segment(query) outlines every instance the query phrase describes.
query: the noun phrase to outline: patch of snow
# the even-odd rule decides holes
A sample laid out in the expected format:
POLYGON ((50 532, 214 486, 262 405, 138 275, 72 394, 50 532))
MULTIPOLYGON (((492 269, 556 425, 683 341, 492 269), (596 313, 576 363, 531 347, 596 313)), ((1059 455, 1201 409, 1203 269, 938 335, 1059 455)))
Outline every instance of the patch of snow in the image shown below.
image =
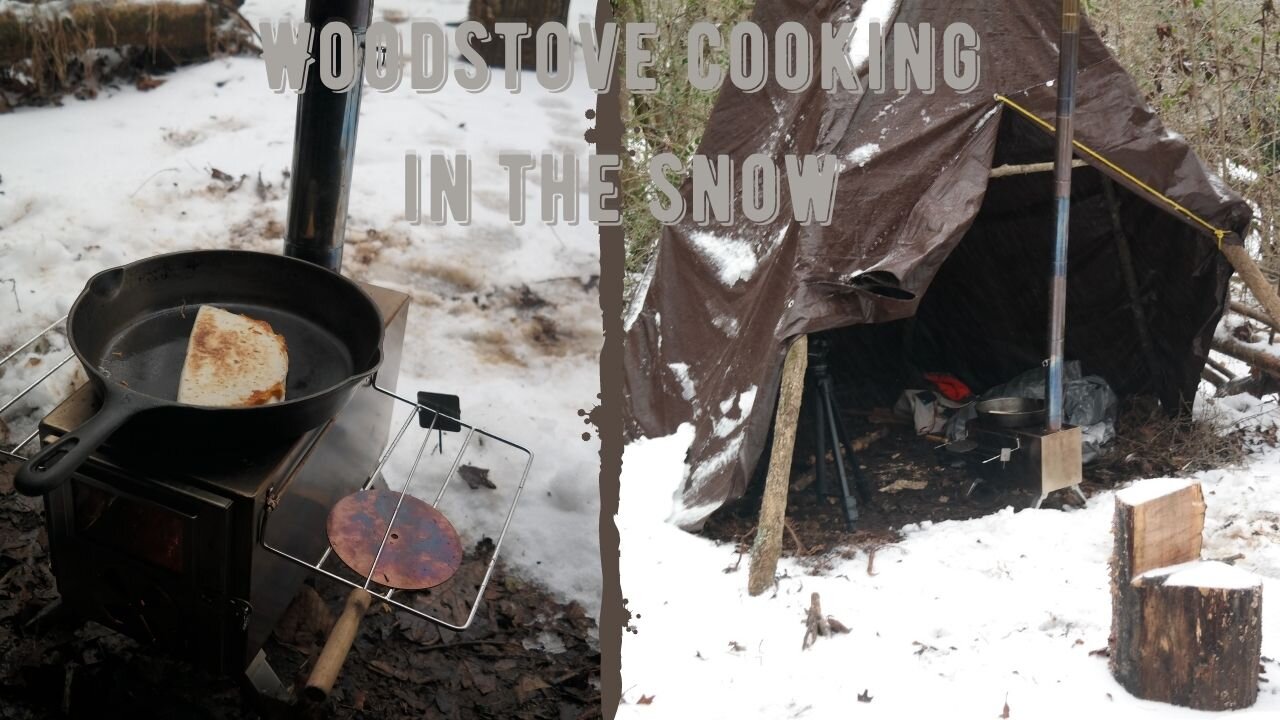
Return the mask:
POLYGON ((1187 586, 1222 589, 1245 589, 1257 587, 1263 582, 1258 576, 1222 562, 1201 560, 1150 570, 1134 579, 1166 577, 1165 586, 1187 586))
POLYGON ((738 429, 748 416, 752 409, 757 390, 757 387, 753 385, 747 390, 721 403, 720 408, 721 417, 715 421, 713 430, 715 435, 722 438, 728 436, 738 429), (738 415, 735 419, 726 417, 736 406, 738 410, 738 415))
POLYGON ((702 231, 692 231, 687 235, 693 245, 712 266, 721 282, 728 287, 749 280, 756 270, 759 260, 749 240, 725 237, 702 231))
POLYGON ((722 315, 713 319, 713 325, 719 329, 731 338, 737 337, 739 332, 739 322, 736 318, 726 315, 722 315))
POLYGON ((899 0, 866 0, 863 5, 855 22, 855 29, 850 41, 848 52, 849 57, 856 74, 861 74, 868 63, 870 52, 870 26, 874 23, 879 23, 881 28, 881 42, 886 41, 890 33, 891 23, 899 5, 899 0))
POLYGON ((846 157, 846 161, 858 167, 863 167, 881 151, 881 145, 873 143, 869 143, 858 147, 851 151, 846 157))
POLYGON ((1179 491, 1191 485, 1190 481, 1184 478, 1157 478, 1138 481, 1116 493, 1116 498, 1128 505, 1138 505, 1179 491))
POLYGON ((974 128, 975 132, 983 128, 988 121, 1000 110, 1001 105, 997 103, 986 113, 978 121, 974 128))
POLYGON ((669 366, 681 386, 682 397, 686 400, 692 401, 695 397, 695 393, 696 389, 692 380, 689 375, 689 366, 685 363, 670 363, 669 366))
POLYGON ((1226 159, 1220 170, 1221 174, 1225 175, 1234 181, 1249 184, 1256 182, 1259 178, 1259 174, 1255 171, 1232 160, 1226 159))

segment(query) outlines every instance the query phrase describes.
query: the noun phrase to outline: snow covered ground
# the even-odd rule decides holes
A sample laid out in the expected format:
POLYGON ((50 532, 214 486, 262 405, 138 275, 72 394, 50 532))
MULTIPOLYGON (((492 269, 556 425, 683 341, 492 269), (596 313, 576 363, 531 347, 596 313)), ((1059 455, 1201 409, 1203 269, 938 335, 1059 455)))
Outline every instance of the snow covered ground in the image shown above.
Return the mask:
MULTIPOLYGON (((1113 492, 1095 495, 1082 510, 1004 510, 983 518, 906 527, 902 541, 877 550, 871 576, 865 550, 818 575, 791 559, 781 562, 776 592, 753 598, 746 593, 746 568, 733 549, 683 532, 668 523, 692 430, 687 426, 673 436, 636 442, 625 449, 619 516, 622 590, 633 619, 622 645, 623 698, 618 718, 997 718, 1008 704, 1010 718, 1197 718, 1201 713, 1133 698, 1111 678, 1105 658, 1091 653, 1106 647, 1111 620, 1107 562, 1112 547, 1113 492), (820 594, 823 611, 851 628, 850 634, 821 638, 809 650, 801 650, 806 612, 813 592, 820 594)), ((1198 474, 1208 503, 1204 556, 1209 559, 1243 555, 1235 566, 1263 576, 1266 596, 1280 591, 1280 449, 1259 450, 1245 466, 1198 474)), ((1280 419, 1278 405, 1242 396, 1216 401, 1201 399, 1200 415, 1243 426, 1264 426, 1280 419)), ((1263 656, 1280 655, 1280 608, 1264 602, 1263 656)), ((1280 717, 1280 684, 1263 683, 1257 704, 1242 715, 1280 717)), ((1267 675, 1280 676, 1280 665, 1266 660, 1267 675)))
MULTIPOLYGON (((405 82, 393 93, 369 92, 363 97, 344 264, 347 275, 412 293, 413 303, 399 389, 461 393, 464 419, 530 447, 537 457, 504 554, 520 573, 580 602, 594 615, 599 608, 598 445, 577 413, 598 403, 598 351, 603 339, 597 293, 598 235, 592 224, 514 226, 507 220, 506 177, 496 160, 500 149, 578 153, 585 160, 586 112, 596 101, 586 84, 579 51, 574 85, 562 94, 545 93, 529 76, 516 96, 494 82, 481 94, 468 94, 450 82, 439 94, 419 95, 405 82), (473 222, 468 226, 410 226, 403 217, 405 151, 470 152, 474 165, 473 222)), ((99 270, 162 252, 198 248, 237 248, 280 252, 288 195, 284 173, 290 168, 296 95, 270 93, 260 59, 234 56, 179 70, 155 90, 113 89, 88 102, 66 98, 61 108, 26 109, 0 117, 0 355, 66 312, 87 278, 99 270), (211 176, 214 168, 234 179, 225 182, 211 176)), ((491 462, 496 491, 470 490, 463 484, 442 507, 470 540, 497 533, 514 481, 488 444, 474 464, 491 462)), ((49 386, 3 416, 0 445, 12 444, 72 381, 74 362, 49 386)), ((458 21, 466 17, 466 0, 379 0, 374 15, 458 21)), ((0 398, 20 388, 66 349, 60 336, 0 378, 0 398)), ((251 0, 241 9, 250 21, 302 18, 303 1, 251 0)), ((403 476, 413 458, 401 452, 391 465, 390 480, 403 476)), ((578 2, 570 12, 572 25, 594 10, 594 3, 578 2)), ((539 208, 537 177, 532 172, 526 206, 539 208)), ((440 478, 422 477, 414 485, 426 494, 440 478)))

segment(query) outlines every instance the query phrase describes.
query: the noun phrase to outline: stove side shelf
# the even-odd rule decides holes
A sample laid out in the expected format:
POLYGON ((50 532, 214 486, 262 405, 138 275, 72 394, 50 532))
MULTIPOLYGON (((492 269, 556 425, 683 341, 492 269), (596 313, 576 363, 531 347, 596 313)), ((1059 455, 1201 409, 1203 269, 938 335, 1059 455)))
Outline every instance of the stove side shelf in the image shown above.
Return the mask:
POLYGON ((373 390, 414 408, 399 428, 376 465, 368 474, 361 490, 371 489, 408 429, 420 415, 433 418, 417 451, 414 465, 404 479, 398 492, 402 499, 407 492, 421 458, 430 443, 437 424, 447 421, 460 425, 465 436, 431 504, 435 508, 443 499, 467 452, 472 438, 478 435, 506 446, 523 455, 525 459, 518 482, 482 579, 466 620, 459 624, 435 616, 394 599, 395 589, 380 590, 371 586, 381 552, 396 525, 396 515, 392 516, 380 544, 378 554, 363 584, 359 584, 323 567, 334 554, 331 547, 326 549, 315 562, 310 562, 273 545, 268 540, 268 527, 274 510, 283 498, 283 493, 263 508, 258 536, 264 549, 297 565, 354 589, 364 589, 380 601, 444 628, 459 632, 468 629, 474 621, 497 562, 503 543, 520 500, 533 460, 533 452, 516 443, 443 414, 426 406, 371 383, 373 390))

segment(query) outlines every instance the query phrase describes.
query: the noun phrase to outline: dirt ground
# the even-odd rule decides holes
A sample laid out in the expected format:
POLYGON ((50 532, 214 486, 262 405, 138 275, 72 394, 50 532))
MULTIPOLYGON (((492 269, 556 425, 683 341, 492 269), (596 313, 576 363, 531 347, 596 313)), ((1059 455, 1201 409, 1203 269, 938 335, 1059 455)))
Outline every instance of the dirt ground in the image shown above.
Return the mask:
MULTIPOLYGON (((807 427, 802 423, 797 439, 787 510, 788 531, 784 538, 784 554, 811 559, 818 564, 831 555, 872 548, 896 541, 902 526, 925 521, 963 520, 986 515, 1008 506, 1025 509, 1035 502, 1036 492, 1004 482, 984 481, 969 491, 976 477, 975 470, 938 446, 943 443, 919 437, 909 425, 881 422, 888 411, 869 412, 865 409, 843 412, 843 420, 851 442, 876 434, 884 434, 857 454, 859 466, 872 487, 869 502, 859 501, 856 525, 851 533, 846 527, 836 488, 836 471, 829 451, 825 461, 832 494, 820 496, 816 489, 813 451, 807 427)), ((1137 478, 1180 475, 1237 462, 1244 457, 1247 431, 1239 430, 1223 435, 1205 424, 1167 416, 1143 399, 1124 403, 1117 424, 1117 435, 1101 458, 1085 466, 1082 490, 1087 497, 1137 478)), ((746 496, 723 507, 709 519, 701 534, 722 542, 737 543, 745 553, 754 534, 763 483, 762 472, 758 472, 746 496)), ((1080 503, 1070 492, 1061 490, 1044 501, 1045 509, 1080 503)), ((1250 435, 1252 441, 1276 444, 1275 433, 1264 436, 1250 435)))
MULTIPOLYGON (((570 720, 600 717, 599 680, 600 658, 595 623, 579 605, 559 603, 540 588, 497 570, 474 625, 462 635, 441 630, 408 614, 377 606, 366 618, 330 700, 322 706, 250 704, 236 679, 212 676, 138 644, 102 626, 42 612, 59 599, 49 563, 41 502, 16 494, 11 483, 14 466, 0 463, 0 719, 67 717, 193 718, 502 718, 570 720)), ((286 685, 302 686, 333 618, 340 612, 346 592, 335 583, 319 581, 314 589, 305 587, 265 648, 267 659, 286 685)), ((483 574, 484 542, 464 559, 460 573, 483 574)))

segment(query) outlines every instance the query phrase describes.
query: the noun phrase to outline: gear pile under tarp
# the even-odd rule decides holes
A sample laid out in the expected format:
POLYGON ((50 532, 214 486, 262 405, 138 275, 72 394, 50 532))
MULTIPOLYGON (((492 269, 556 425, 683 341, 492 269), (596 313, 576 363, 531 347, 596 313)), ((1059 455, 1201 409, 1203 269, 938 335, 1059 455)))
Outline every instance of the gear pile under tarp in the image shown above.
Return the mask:
MULTIPOLYGON (((755 94, 725 87, 712 113, 699 154, 732 156, 736 168, 752 153, 770 154, 781 168, 784 154, 825 154, 840 164, 833 223, 826 226, 795 224, 785 188, 777 221, 760 226, 738 217, 734 226, 697 226, 687 219, 666 229, 627 316, 624 358, 628 437, 668 436, 686 421, 696 428, 675 523, 691 529, 725 501, 741 496, 766 444, 786 347, 798 335, 913 317, 915 344, 863 348, 862 353, 913 354, 925 368, 952 371, 981 390, 1038 365, 1045 353, 1053 212, 1051 172, 991 178, 991 168, 1052 161, 1052 133, 1017 110, 1054 122, 1059 5, 1052 0, 931 2, 902 0, 888 22, 942 29, 959 21, 975 27, 981 40, 981 82, 974 91, 961 95, 939 82, 936 92, 829 92, 815 86, 795 95, 771 83, 755 94)), ((1205 168, 1181 137, 1167 131, 1088 23, 1081 32, 1075 139, 1111 163, 1077 151, 1087 165, 1074 171, 1070 233, 1066 353, 1089 373, 1100 375, 1122 396, 1150 392, 1171 408, 1192 399, 1227 293, 1230 267, 1218 250, 1218 242, 1236 243, 1252 217, 1248 205, 1205 168), (1132 251, 1138 301, 1145 313, 1154 352, 1142 351, 1120 262, 1105 182, 1114 182, 1117 215, 1132 251), (1203 223, 1227 232, 1216 237, 1203 223)), ((770 37, 782 21, 800 21, 816 38, 822 23, 856 20, 863 0, 759 2, 752 17, 770 37)), ((893 42, 886 49, 887 67, 893 68, 893 42)), ((692 188, 682 187, 688 208, 692 188)))

